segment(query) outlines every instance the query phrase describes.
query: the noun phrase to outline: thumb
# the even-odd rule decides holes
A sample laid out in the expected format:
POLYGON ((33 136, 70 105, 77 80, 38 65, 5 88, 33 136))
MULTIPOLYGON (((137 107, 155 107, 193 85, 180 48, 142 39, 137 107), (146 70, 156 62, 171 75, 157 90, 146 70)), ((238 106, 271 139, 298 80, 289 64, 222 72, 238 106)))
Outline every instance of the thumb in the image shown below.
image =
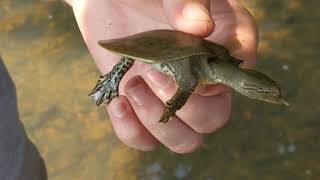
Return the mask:
POLYGON ((214 27, 214 23, 211 17, 210 10, 210 0, 200 0, 196 1, 190 0, 163 0, 163 6, 167 17, 171 26, 175 29, 196 35, 203 37, 209 36, 213 31, 214 27))

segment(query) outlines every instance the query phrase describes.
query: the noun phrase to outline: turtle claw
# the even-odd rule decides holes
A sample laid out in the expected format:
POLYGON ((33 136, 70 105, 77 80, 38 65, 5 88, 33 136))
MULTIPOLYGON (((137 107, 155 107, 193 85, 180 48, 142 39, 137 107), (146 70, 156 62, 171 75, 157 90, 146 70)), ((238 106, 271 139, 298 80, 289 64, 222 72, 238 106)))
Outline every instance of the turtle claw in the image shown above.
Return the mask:
POLYGON ((89 95, 98 106, 104 102, 107 104, 115 97, 117 97, 119 96, 118 89, 118 85, 110 85, 112 81, 113 77, 111 73, 108 73, 107 75, 101 76, 93 90, 91 91, 89 95))
POLYGON ((118 63, 113 67, 112 71, 105 75, 101 76, 96 85, 90 93, 89 95, 98 106, 104 102, 106 102, 107 105, 108 104, 110 103, 112 99, 119 96, 119 94, 118 90, 120 82, 126 72, 130 69, 134 62, 134 60, 127 58, 122 58, 119 63, 118 63))
POLYGON ((172 118, 175 114, 175 112, 171 110, 167 107, 166 108, 162 116, 159 121, 159 122, 163 123, 167 123, 171 118, 172 120, 172 118))
POLYGON ((234 65, 238 67, 241 67, 243 65, 244 61, 245 60, 241 60, 231 56, 231 59, 229 59, 229 62, 234 65))
MULTIPOLYGON (((169 121, 175 114, 177 110, 181 109, 181 108, 186 102, 189 97, 192 93, 195 86, 197 84, 196 81, 188 83, 186 82, 188 84, 192 84, 192 86, 190 89, 186 88, 181 88, 184 86, 180 85, 180 86, 172 98, 166 104, 166 106, 163 114, 159 121, 160 122, 165 123, 169 121)), ((180 82, 180 84, 184 84, 182 83, 180 82)))

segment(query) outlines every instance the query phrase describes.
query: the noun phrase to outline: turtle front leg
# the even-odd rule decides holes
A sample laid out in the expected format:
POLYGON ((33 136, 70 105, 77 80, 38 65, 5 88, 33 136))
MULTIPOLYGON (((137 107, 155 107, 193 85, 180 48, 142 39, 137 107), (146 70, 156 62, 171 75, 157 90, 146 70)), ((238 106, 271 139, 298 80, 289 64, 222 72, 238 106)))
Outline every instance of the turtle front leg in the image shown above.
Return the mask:
POLYGON ((238 67, 242 66, 244 62, 244 60, 241 60, 231 56, 231 58, 229 60, 230 63, 238 67))
POLYGON ((181 109, 182 107, 186 102, 192 93, 197 84, 196 81, 191 82, 193 83, 185 82, 181 83, 177 82, 178 84, 178 89, 173 96, 166 104, 165 110, 162 116, 159 121, 160 122, 165 123, 169 121, 175 114, 177 110, 181 109), (186 85, 190 85, 191 86, 186 86, 186 85))
POLYGON ((120 82, 123 77, 128 70, 130 69, 134 62, 134 60, 129 58, 125 58, 123 57, 120 61, 120 62, 115 65, 112 70, 112 71, 105 75, 101 76, 96 85, 90 93, 89 96, 93 99, 97 106, 98 105, 102 104, 104 101, 108 104, 114 97, 118 97, 119 96, 119 92, 118 90, 120 82))

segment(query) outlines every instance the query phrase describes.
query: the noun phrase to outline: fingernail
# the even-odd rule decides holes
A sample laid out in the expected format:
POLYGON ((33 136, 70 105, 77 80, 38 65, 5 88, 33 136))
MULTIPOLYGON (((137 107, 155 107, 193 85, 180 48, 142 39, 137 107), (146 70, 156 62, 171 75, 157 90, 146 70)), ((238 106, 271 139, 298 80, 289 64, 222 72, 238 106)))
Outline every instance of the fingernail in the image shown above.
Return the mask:
POLYGON ((125 102, 121 101, 118 99, 114 99, 110 105, 109 109, 112 117, 118 118, 120 119, 126 116, 128 109, 127 111, 127 106, 125 102))
POLYGON ((129 97, 129 99, 133 100, 136 104, 141 106, 142 105, 144 104, 144 98, 149 95, 148 87, 147 86, 143 81, 142 79, 140 80, 136 80, 136 82, 126 89, 126 93, 129 97))
POLYGON ((149 82, 153 85, 158 88, 162 88, 166 87, 169 83, 170 82, 170 78, 166 75, 162 73, 155 69, 151 69, 146 73, 147 81, 149 82))
POLYGON ((202 5, 198 3, 187 3, 183 8, 182 13, 183 17, 184 17, 190 20, 207 21, 212 21, 211 16, 208 10, 202 5))

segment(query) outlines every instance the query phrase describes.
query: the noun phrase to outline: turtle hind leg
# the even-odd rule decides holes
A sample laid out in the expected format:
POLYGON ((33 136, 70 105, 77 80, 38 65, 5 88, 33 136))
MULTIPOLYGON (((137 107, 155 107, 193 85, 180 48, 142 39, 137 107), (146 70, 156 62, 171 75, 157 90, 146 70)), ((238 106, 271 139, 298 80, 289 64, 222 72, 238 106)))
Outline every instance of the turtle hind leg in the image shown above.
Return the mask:
MULTIPOLYGON (((160 122, 165 123, 169 121, 175 114, 177 110, 181 109, 182 107, 186 102, 192 93, 196 85, 196 82, 191 84, 193 85, 189 87, 185 87, 187 86, 182 87, 178 85, 178 89, 173 96, 166 104, 166 106, 163 114, 159 121, 160 122)), ((191 85, 190 83, 189 85, 191 85)))
POLYGON ((89 95, 97 105, 101 105, 104 101, 108 104, 114 97, 118 97, 119 93, 118 90, 120 82, 123 77, 128 70, 130 69, 134 62, 135 61, 129 58, 122 58, 119 63, 118 63, 113 67, 112 71, 105 75, 101 76, 96 85, 90 93, 89 95))

